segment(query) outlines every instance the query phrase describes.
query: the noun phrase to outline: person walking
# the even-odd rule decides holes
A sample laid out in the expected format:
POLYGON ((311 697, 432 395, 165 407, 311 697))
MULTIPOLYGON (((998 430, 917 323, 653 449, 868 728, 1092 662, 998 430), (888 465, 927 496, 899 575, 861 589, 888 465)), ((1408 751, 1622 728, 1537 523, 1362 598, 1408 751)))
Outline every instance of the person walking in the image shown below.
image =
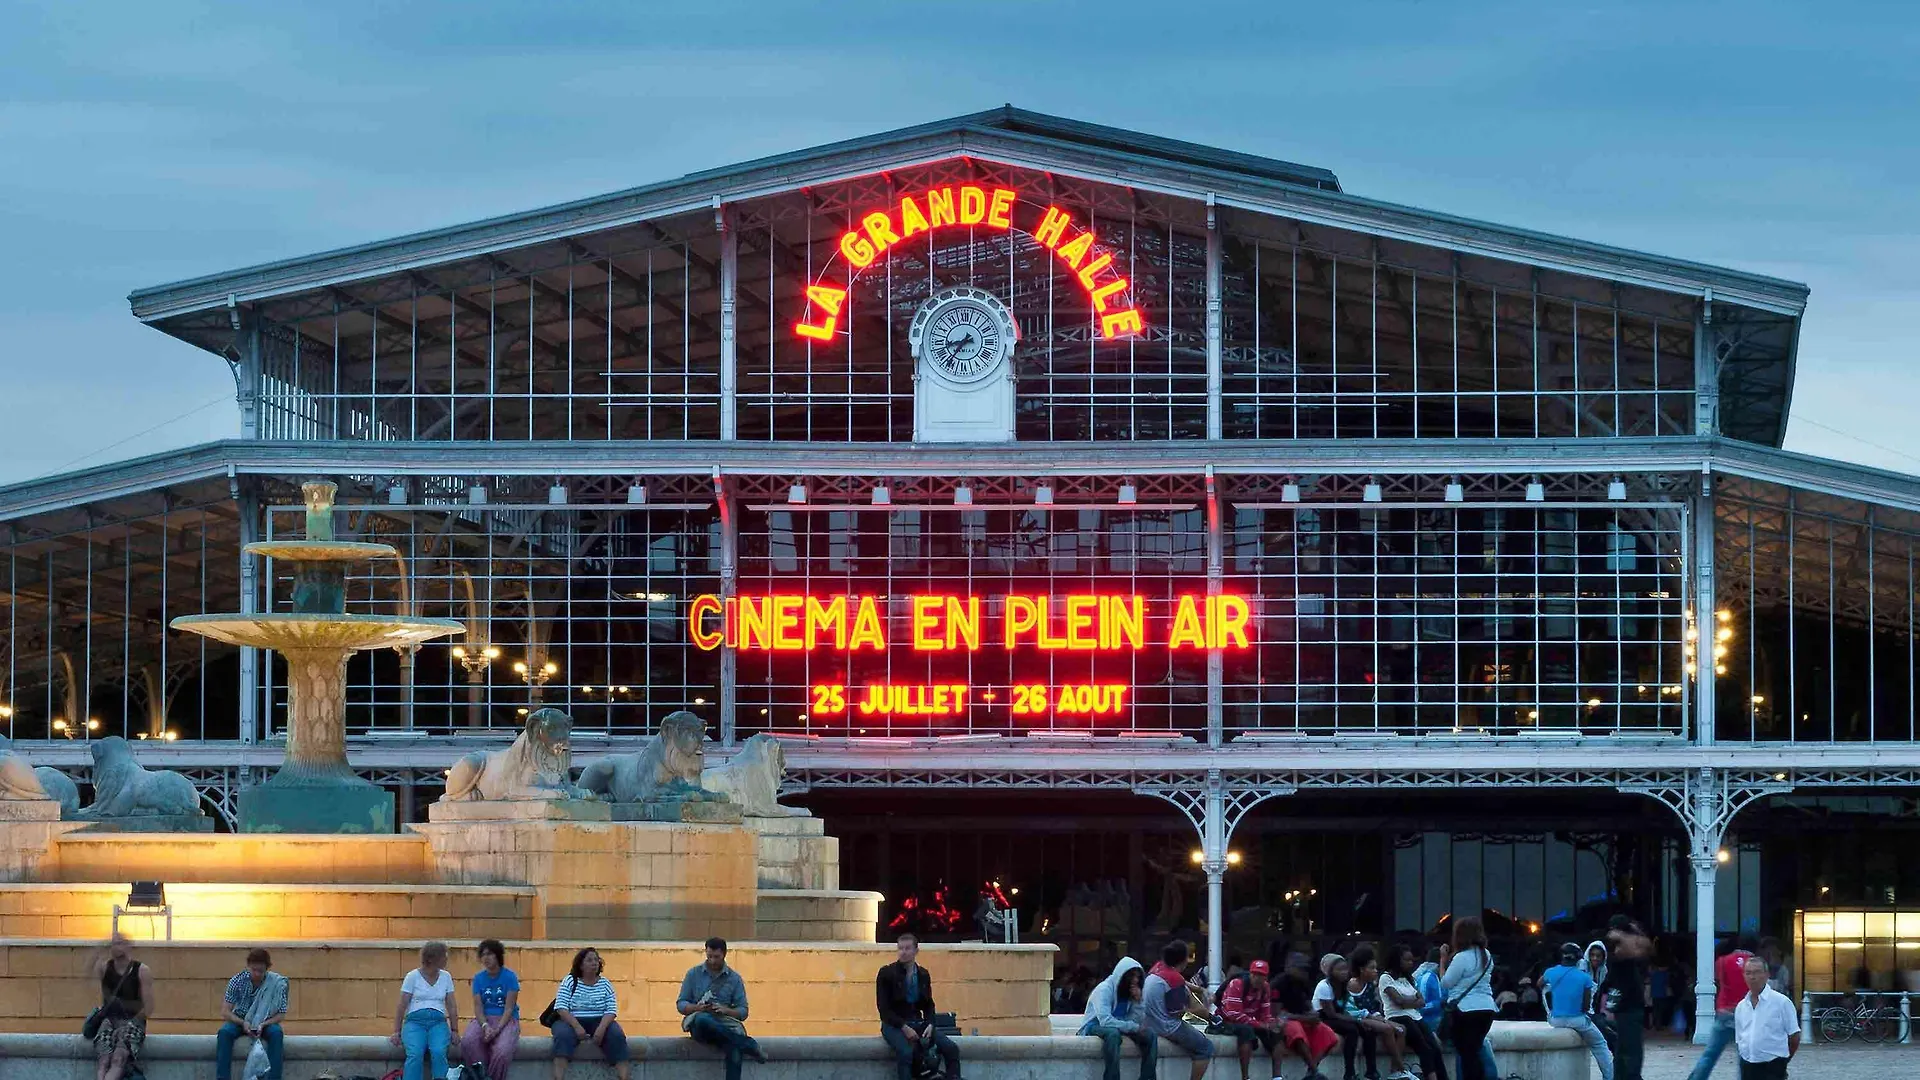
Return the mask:
POLYGON ((470 980, 475 1013, 460 1041, 463 1062, 483 1064, 490 1080, 506 1080, 516 1053, 520 1030, 518 1003, 520 984, 516 973, 504 966, 504 945, 496 939, 485 939, 477 945, 476 954, 482 969, 470 980))
POLYGON ((284 1058, 284 1037, 282 1025, 288 1006, 288 980, 271 969, 271 955, 265 948, 256 948, 247 953, 245 969, 230 979, 224 993, 221 1011, 223 1020, 216 1037, 215 1080, 230 1080, 235 1041, 242 1035, 263 1043, 268 1062, 267 1080, 281 1080, 284 1058))
POLYGON ((1610 921, 1606 938, 1608 945, 1607 972, 1599 987, 1611 1004, 1615 1031, 1615 1064, 1617 1080, 1642 1080, 1642 1064, 1644 1059, 1646 968, 1653 954, 1652 940, 1641 927, 1626 915, 1615 915, 1610 921))
POLYGON ((418 968, 408 972, 403 981, 390 1042, 405 1049, 403 1080, 436 1080, 445 1076, 448 1068, 446 1049, 457 1019, 457 998, 453 976, 445 969, 449 951, 443 942, 433 941, 421 946, 418 968))
POLYGON ((948 1080, 960 1080, 960 1059, 957 1045, 933 1025, 936 1009, 931 975, 917 963, 919 943, 915 934, 903 933, 897 939, 897 960, 882 967, 876 977, 876 1004, 884 1039, 895 1055, 898 1080, 910 1080, 915 1056, 929 1043, 942 1059, 948 1080))
POLYGON ((1111 974, 1090 992, 1082 1025, 1077 1034, 1099 1038, 1102 1042, 1103 1060, 1103 1080, 1120 1080, 1120 1057, 1123 1041, 1131 1040, 1139 1047, 1141 1055, 1140 1080, 1157 1080, 1157 1039, 1142 1030, 1145 971, 1139 962, 1130 957, 1121 957, 1111 974))
POLYGON ((1730 942, 1713 967, 1716 987, 1714 1024, 1702 1052, 1690 1074, 1689 1080, 1704 1080, 1711 1075, 1724 1051, 1734 1041, 1733 1012, 1746 993, 1745 963, 1757 953, 1757 943, 1747 937, 1736 943, 1730 942))
POLYGON ((1799 1023, 1791 1000, 1769 986, 1769 968, 1763 959, 1752 957, 1747 961, 1744 970, 1746 993, 1736 1007, 1734 1019, 1735 1041, 1740 1062, 1740 1080, 1784 1080, 1788 1075, 1788 1063, 1797 1052, 1800 1040, 1799 1023))
POLYGON ((1589 1016, 1593 997, 1598 991, 1591 977, 1579 967, 1581 948, 1569 941, 1563 947, 1559 966, 1548 969, 1541 978, 1550 1026, 1574 1030, 1586 1045, 1601 1074, 1601 1080, 1614 1080, 1614 1060, 1605 1038, 1589 1016))
POLYGON ((743 1059, 763 1064, 768 1060, 756 1041, 746 1033, 744 1025, 749 1009, 744 980, 725 963, 729 944, 718 936, 706 940, 704 961, 686 973, 676 1003, 685 1030, 695 1041, 718 1048, 725 1056, 725 1080, 741 1080, 743 1059))
POLYGON ((1487 946, 1487 936, 1480 918, 1469 916, 1454 922, 1451 945, 1443 952, 1444 974, 1441 981, 1448 1001, 1456 1010, 1453 1018, 1452 1039, 1458 1053, 1462 1080, 1494 1080, 1486 1072, 1482 1051, 1495 1015, 1495 1005, 1490 986, 1493 958, 1487 946))

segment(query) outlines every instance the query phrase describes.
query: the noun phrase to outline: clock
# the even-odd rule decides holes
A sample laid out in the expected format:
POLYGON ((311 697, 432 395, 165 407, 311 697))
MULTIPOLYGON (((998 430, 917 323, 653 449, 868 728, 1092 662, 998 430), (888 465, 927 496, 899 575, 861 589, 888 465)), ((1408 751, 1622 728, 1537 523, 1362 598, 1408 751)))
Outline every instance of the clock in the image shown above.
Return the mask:
POLYGON ((1006 367, 1018 338, 1018 328, 1008 307, 990 292, 969 286, 958 286, 935 293, 917 310, 909 326, 908 339, 913 355, 951 383, 962 384, 976 382, 1006 367))

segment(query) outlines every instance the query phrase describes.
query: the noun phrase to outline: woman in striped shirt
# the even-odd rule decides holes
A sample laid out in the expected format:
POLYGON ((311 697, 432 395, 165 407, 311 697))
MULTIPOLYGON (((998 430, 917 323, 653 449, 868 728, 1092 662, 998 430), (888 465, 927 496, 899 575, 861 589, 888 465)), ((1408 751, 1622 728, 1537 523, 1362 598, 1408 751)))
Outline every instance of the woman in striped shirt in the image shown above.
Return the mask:
POLYGON ((553 1039, 552 1080, 564 1080, 566 1069, 577 1047, 583 1042, 591 1042, 614 1067, 618 1080, 630 1080, 630 1058, 627 1040, 616 1019, 617 999, 610 981, 603 977, 602 957, 592 948, 584 948, 574 956, 570 975, 560 984, 553 1005, 556 1021, 551 1028, 553 1039))

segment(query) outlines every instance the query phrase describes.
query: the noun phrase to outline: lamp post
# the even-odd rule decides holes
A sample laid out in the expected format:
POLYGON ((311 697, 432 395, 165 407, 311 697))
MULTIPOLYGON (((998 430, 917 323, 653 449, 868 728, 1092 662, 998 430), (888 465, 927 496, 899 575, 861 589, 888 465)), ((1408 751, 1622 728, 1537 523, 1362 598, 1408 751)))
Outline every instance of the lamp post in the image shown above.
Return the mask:
POLYGON ((456 645, 451 648, 451 655, 467 673, 468 689, 468 727, 483 727, 482 705, 484 676, 493 661, 499 657, 501 650, 481 640, 471 645, 456 645))
POLYGON ((550 660, 542 662, 530 657, 530 661, 516 661, 513 665, 513 670, 529 688, 529 700, 536 703, 540 701, 544 686, 559 670, 558 664, 550 660))

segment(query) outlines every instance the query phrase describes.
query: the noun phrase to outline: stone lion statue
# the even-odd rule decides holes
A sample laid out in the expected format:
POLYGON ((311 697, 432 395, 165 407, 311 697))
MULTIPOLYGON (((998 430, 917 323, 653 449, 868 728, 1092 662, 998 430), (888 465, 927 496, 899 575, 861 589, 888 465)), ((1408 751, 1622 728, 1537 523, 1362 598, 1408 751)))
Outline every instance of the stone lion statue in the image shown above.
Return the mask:
POLYGON ((59 770, 46 766, 30 767, 26 759, 11 750, 9 740, 0 736, 0 801, 34 801, 51 799, 59 803, 63 818, 72 816, 78 810, 78 793, 75 783, 59 770))
POLYGON ((784 751, 778 739, 768 734, 762 733, 751 736, 734 755, 724 762, 703 768, 700 784, 708 790, 727 796, 748 817, 799 817, 812 816, 805 808, 782 806, 777 800, 785 770, 784 751))
POLYGON ((639 803, 670 799, 694 801, 725 801, 724 797, 702 788, 704 722, 688 711, 675 711, 662 720, 658 735, 642 750, 633 754, 610 755, 592 763, 582 772, 580 787, 612 802, 639 803))
POLYGON ((571 782, 571 716, 557 709, 543 708, 529 714, 524 729, 507 749, 495 751, 476 751, 462 756, 449 767, 443 800, 536 801, 581 798, 582 794, 571 782))
POLYGON ((73 819, 79 810, 79 799, 77 786, 74 781, 59 770, 51 767, 42 766, 34 768, 33 772, 46 796, 59 802, 62 819, 73 819))
POLYGON ((191 782, 179 773, 168 771, 149 771, 136 763, 129 743, 118 735, 92 742, 94 798, 91 804, 74 815, 79 820, 161 815, 201 815, 200 799, 191 782))

